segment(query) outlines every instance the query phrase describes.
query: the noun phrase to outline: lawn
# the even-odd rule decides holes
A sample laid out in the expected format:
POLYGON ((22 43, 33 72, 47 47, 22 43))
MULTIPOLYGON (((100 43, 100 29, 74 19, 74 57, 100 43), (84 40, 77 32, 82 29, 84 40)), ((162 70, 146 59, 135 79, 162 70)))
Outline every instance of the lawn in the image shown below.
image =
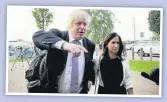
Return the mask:
MULTIPOLYGON (((10 59, 7 61, 12 62, 16 62, 14 61, 18 62, 22 62, 22 59, 10 59)), ((26 60, 27 59, 23 59, 23 62, 28 60, 29 61, 33 58, 29 58, 26 60)))
POLYGON ((145 71, 143 72, 149 73, 152 68, 159 67, 160 65, 159 66, 159 61, 153 61, 139 60, 131 60, 129 61, 130 65, 130 69, 133 70, 141 72, 145 71))

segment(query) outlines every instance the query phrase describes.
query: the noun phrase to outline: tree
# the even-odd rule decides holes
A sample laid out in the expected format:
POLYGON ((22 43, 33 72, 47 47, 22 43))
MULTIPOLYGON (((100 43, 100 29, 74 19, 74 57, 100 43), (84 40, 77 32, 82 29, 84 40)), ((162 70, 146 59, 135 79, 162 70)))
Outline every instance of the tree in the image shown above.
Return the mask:
POLYGON ((158 33, 154 33, 153 37, 152 35, 152 40, 160 40, 160 37, 158 33))
POLYGON ((158 10, 151 10, 149 13, 148 21, 149 25, 149 30, 152 31, 157 34, 160 34, 160 11, 158 10))
POLYGON ((85 10, 91 17, 91 21, 87 31, 86 36, 92 40, 97 44, 104 40, 105 36, 111 32, 113 28, 113 23, 112 19, 113 13, 111 11, 107 10, 103 10, 99 9, 100 10, 85 9, 85 10))
POLYGON ((44 30, 47 28, 50 23, 52 23, 53 19, 53 14, 48 10, 50 9, 42 8, 34 8, 34 11, 33 9, 32 14, 35 19, 36 24, 39 29, 44 30))

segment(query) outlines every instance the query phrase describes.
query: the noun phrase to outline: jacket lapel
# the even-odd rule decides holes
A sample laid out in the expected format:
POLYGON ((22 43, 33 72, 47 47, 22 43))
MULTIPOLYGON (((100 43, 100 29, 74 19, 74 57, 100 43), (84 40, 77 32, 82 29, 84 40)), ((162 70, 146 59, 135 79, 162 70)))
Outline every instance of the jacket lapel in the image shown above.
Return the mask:
MULTIPOLYGON (((85 47, 88 51, 88 48, 87 43, 85 38, 83 38, 83 47, 85 47)), ((85 64, 88 60, 89 55, 87 54, 90 52, 86 53, 84 51, 85 59, 85 64)))
MULTIPOLYGON (((84 52, 85 60, 85 64, 84 72, 84 76, 83 77, 81 87, 82 85, 82 91, 81 89, 80 93, 87 93, 87 89, 88 89, 87 83, 85 79, 87 75, 86 74, 86 70, 85 72, 86 69, 85 68, 89 68, 85 66, 89 65, 88 64, 89 58, 89 52, 87 53, 84 52)), ((83 38, 82 42, 83 40, 83 47, 85 47, 88 51, 88 47, 87 43, 86 38, 83 38)))

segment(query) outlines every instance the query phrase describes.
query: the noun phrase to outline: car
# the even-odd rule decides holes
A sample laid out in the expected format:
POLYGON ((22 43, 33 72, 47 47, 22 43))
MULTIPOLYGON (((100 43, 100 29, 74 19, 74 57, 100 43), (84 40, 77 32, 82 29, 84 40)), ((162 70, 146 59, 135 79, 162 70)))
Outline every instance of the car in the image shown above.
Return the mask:
POLYGON ((140 42, 138 41, 130 41, 126 43, 125 44, 125 49, 128 50, 132 50, 133 46, 134 46, 140 42))
POLYGON ((152 55, 160 55, 160 42, 158 41, 149 41, 147 42, 141 42, 135 45, 134 48, 134 52, 138 54, 140 56, 141 51, 141 47, 143 50, 143 54, 142 52, 143 55, 141 56, 150 56, 150 48, 152 48, 152 55))
POLYGON ((133 48, 134 44, 135 43, 130 43, 132 44, 126 44, 126 48, 127 50, 131 50, 133 48))

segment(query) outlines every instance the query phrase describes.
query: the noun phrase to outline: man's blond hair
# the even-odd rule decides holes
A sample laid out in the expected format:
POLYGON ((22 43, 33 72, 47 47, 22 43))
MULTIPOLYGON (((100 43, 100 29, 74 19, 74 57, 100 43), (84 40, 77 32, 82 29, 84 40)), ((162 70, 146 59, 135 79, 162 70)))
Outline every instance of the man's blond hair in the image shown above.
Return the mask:
POLYGON ((68 23, 68 28, 70 29, 74 20, 81 18, 85 20, 87 25, 88 26, 90 22, 90 18, 91 19, 89 15, 86 11, 82 10, 76 10, 72 12, 69 18, 68 23))

